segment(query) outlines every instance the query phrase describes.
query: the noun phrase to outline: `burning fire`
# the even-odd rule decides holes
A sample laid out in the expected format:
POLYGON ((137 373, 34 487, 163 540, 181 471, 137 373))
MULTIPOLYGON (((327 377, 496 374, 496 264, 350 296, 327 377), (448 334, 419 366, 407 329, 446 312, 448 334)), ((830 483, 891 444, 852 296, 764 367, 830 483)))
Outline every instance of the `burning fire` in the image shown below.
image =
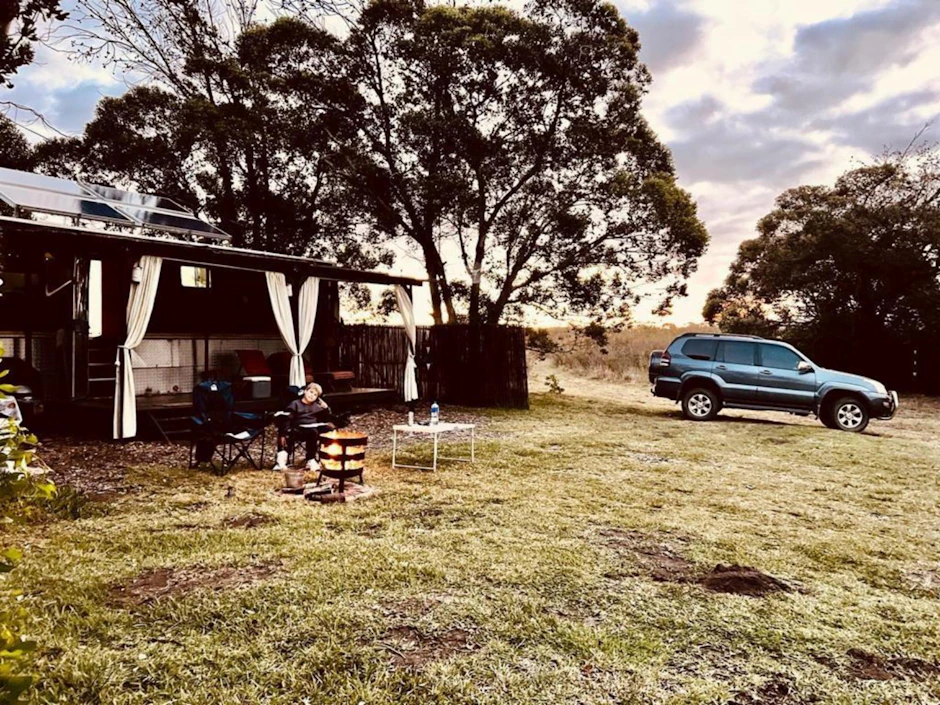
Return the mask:
MULTIPOLYGON (((350 446, 344 449, 342 445, 338 443, 333 443, 320 447, 321 463, 324 469, 331 470, 340 470, 344 469, 342 458, 361 454, 365 452, 365 446, 350 446)), ((347 460, 345 464, 345 470, 358 470, 364 468, 364 460, 347 460)))

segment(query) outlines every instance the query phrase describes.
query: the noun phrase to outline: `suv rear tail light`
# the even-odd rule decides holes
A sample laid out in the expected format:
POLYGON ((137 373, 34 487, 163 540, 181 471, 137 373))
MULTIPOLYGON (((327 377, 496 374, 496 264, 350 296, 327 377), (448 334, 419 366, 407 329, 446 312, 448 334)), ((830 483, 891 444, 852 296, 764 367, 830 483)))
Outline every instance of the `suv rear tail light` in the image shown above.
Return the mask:
POLYGON ((660 367, 668 367, 671 362, 671 356, 668 351, 664 351, 660 360, 660 367))

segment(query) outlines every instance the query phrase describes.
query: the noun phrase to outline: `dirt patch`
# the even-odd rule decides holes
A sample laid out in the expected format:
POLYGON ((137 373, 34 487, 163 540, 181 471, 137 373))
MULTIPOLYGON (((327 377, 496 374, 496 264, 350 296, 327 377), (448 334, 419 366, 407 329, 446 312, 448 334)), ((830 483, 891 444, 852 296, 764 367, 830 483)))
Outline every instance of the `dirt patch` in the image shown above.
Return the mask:
POLYGON ((906 657, 886 658, 858 649, 853 648, 848 651, 847 655, 851 661, 849 673, 852 677, 861 680, 874 680, 883 681, 898 678, 912 678, 916 680, 921 680, 940 675, 940 665, 935 663, 916 658, 906 657))
POLYGON ((696 565, 684 558, 663 536, 646 535, 640 532, 617 529, 604 529, 599 532, 606 546, 621 554, 626 553, 656 582, 692 583, 696 577, 696 565))
POLYGON ((227 566, 215 568, 208 568, 197 566, 186 568, 160 568, 144 572, 128 582, 116 584, 110 590, 113 603, 119 606, 128 607, 148 604, 167 597, 179 597, 200 589, 210 589, 214 591, 221 591, 238 589, 262 580, 273 574, 277 568, 273 565, 268 564, 243 567, 227 566))
POLYGON ((39 458, 51 469, 51 478, 59 485, 68 485, 98 501, 110 501, 121 495, 132 493, 140 489, 135 485, 126 484, 125 475, 128 468, 142 466, 185 466, 187 462, 188 446, 181 443, 168 444, 134 441, 123 443, 113 443, 96 440, 86 440, 63 436, 54 436, 44 440, 38 451, 39 458))
POLYGON ((447 658, 459 653, 469 653, 476 649, 469 632, 460 628, 450 629, 438 634, 427 634, 412 626, 400 626, 391 629, 385 633, 379 643, 390 655, 393 668, 419 670, 429 663, 447 658))
POLYGON ((751 567, 735 565, 727 566, 719 564, 709 573, 702 578, 701 583, 709 591, 758 597, 777 592, 792 592, 793 588, 781 580, 751 567))
POLYGON ((753 692, 737 693, 727 705, 782 705, 795 702, 791 697, 794 688, 784 680, 769 680, 753 692))
POLYGON ((243 515, 230 517, 223 522, 224 527, 232 529, 237 528, 249 529, 273 523, 277 523, 277 519, 263 514, 250 513, 243 515))

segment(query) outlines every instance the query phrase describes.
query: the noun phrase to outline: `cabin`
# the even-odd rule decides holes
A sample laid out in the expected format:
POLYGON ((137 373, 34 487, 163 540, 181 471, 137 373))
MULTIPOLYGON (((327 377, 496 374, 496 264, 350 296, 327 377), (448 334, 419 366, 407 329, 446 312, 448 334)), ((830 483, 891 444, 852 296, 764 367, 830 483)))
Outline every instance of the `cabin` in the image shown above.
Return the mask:
POLYGON ((410 293, 422 280, 388 273, 345 268, 326 261, 233 247, 227 234, 165 197, 0 168, 0 342, 7 354, 26 364, 16 384, 76 422, 93 420, 117 439, 152 431, 167 437, 175 422, 188 416, 194 386, 204 378, 225 379, 234 382, 240 407, 254 410, 279 408, 288 385, 312 379, 322 384, 332 404, 341 407, 408 399, 415 371, 406 371, 404 389, 360 388, 352 372, 340 368, 338 331, 341 325, 339 282, 355 282, 393 286, 406 323, 400 335, 410 344, 409 367, 414 368, 414 319, 410 293))

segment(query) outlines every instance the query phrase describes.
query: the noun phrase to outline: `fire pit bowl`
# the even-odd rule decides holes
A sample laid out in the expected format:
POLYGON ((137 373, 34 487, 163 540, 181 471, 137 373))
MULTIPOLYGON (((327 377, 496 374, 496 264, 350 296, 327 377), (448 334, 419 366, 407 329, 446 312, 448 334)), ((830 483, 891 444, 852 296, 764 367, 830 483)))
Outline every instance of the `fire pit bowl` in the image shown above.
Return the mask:
POLYGON ((345 487, 345 480, 350 478, 359 477, 359 483, 363 483, 363 476, 365 452, 369 437, 365 434, 344 430, 338 430, 320 434, 319 440, 320 475, 340 480, 338 490, 341 494, 345 487))

